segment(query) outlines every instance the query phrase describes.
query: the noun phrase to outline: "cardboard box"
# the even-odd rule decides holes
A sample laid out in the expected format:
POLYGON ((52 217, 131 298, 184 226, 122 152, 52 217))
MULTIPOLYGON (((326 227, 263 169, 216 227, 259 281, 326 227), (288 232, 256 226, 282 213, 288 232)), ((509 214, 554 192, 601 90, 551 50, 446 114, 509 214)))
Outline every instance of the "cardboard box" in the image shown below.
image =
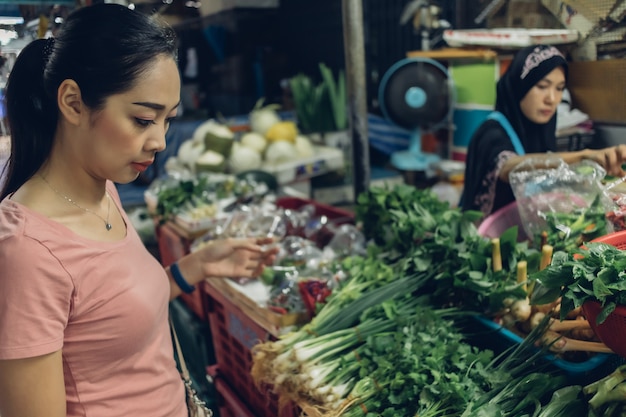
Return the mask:
POLYGON ((237 8, 275 8, 279 6, 279 0, 203 0, 201 3, 200 12, 202 16, 207 16, 219 13, 220 12, 237 8))
POLYGON ((626 65, 623 59, 582 62, 573 62, 569 64, 569 73, 568 88, 571 93, 574 106, 590 116, 593 122, 626 124, 626 102, 623 95, 626 90, 626 65))

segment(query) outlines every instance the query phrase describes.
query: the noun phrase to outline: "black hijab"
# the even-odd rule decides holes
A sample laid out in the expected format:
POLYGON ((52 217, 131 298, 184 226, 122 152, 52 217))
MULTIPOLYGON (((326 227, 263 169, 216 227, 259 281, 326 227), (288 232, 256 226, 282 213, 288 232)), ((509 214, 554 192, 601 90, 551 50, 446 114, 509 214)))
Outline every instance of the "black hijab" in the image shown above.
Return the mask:
MULTIPOLYGON (((567 81, 567 62, 556 47, 545 45, 533 45, 518 51, 507 69, 498 82, 496 88, 496 110, 503 114, 508 120, 520 139, 526 153, 540 153, 556 150, 556 113, 547 124, 537 124, 529 120, 521 111, 520 102, 530 90, 534 86, 555 68, 562 66, 567 81)), ((472 137, 469 146, 466 160, 465 183, 461 204, 462 209, 480 209, 480 205, 475 201, 476 197, 484 187, 483 180, 489 171, 494 168, 493 163, 502 151, 515 151, 511 140, 503 140, 503 137, 508 137, 498 122, 489 120, 481 124, 472 137)), ((514 198, 509 185, 498 182, 492 212, 512 201, 514 198)))

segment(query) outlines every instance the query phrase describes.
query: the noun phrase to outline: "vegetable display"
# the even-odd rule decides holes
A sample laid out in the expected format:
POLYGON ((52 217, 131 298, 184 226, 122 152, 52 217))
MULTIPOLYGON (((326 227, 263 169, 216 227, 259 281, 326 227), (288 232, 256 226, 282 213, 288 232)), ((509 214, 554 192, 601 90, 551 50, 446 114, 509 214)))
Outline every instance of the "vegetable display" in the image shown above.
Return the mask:
POLYGON ((626 253, 609 244, 597 242, 587 242, 585 246, 569 252, 556 252, 550 265, 545 269, 532 275, 538 284, 533 295, 533 302, 540 304, 554 301, 560 297, 560 318, 564 319, 573 310, 582 306, 586 301, 591 300, 599 301, 603 308, 597 319, 598 324, 603 323, 607 316, 614 311, 617 305, 626 305, 626 253))
POLYGON ((535 405, 534 401, 563 384, 562 378, 533 377, 542 384, 524 391, 511 387, 505 405, 486 400, 489 392, 496 389, 504 391, 506 386, 514 381, 520 386, 522 375, 532 367, 531 360, 520 366, 533 339, 505 360, 494 357, 491 351, 478 349, 469 344, 453 319, 465 314, 454 308, 446 309, 433 308, 427 297, 417 295, 431 274, 424 274, 395 278, 401 263, 390 266, 379 263, 373 258, 354 257, 344 260, 344 266, 351 277, 342 288, 334 292, 316 317, 300 329, 275 342, 267 342, 255 346, 252 374, 259 383, 271 383, 284 399, 311 405, 323 416, 361 416, 365 415, 398 416, 460 416, 466 408, 483 409, 488 402, 489 410, 504 409, 522 410, 535 405))
POLYGON ((347 278, 331 293, 310 322, 277 340, 254 345, 252 375, 259 385, 269 384, 283 399, 309 405, 321 416, 514 416, 537 415, 555 390, 565 386, 565 380, 548 372, 540 357, 557 341, 551 340, 541 347, 541 338, 557 323, 548 313, 538 320, 520 345, 497 356, 488 349, 478 350, 470 344, 462 324, 470 315, 487 313, 495 316, 503 310, 528 310, 528 294, 534 283, 526 277, 546 264, 541 252, 517 241, 515 228, 508 230, 495 242, 478 235, 475 225, 477 213, 460 211, 443 204, 430 192, 407 186, 398 186, 391 190, 373 188, 360 197, 357 215, 366 235, 380 243, 369 247, 367 256, 346 258, 341 265, 347 278), (376 222, 367 222, 371 217, 381 216, 376 222))
POLYGON ((601 194, 598 194, 588 207, 578 207, 567 213, 552 211, 545 213, 546 228, 543 233, 535 237, 534 244, 538 247, 542 247, 544 243, 553 246, 555 251, 561 251, 570 252, 576 249, 584 243, 606 234, 613 229, 602 201, 601 194))
POLYGON ((585 386, 576 385, 563 387, 555 391, 550 400, 536 417, 623 417, 626 412, 626 365, 621 365, 608 375, 585 386))
POLYGON ((216 213, 216 202, 231 198, 238 198, 254 194, 258 186, 254 181, 245 179, 237 179, 231 176, 202 174, 190 179, 182 179, 178 180, 170 179, 161 184, 157 181, 153 185, 156 189, 157 204, 152 215, 161 223, 171 220, 178 214, 185 213, 193 218, 210 217, 216 213))

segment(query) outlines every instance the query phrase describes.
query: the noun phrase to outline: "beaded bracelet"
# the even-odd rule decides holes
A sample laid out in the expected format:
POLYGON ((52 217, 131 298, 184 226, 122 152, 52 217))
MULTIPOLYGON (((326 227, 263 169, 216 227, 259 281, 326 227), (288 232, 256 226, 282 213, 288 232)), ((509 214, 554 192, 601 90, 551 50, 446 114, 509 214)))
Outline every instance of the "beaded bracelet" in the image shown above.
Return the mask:
POLYGON ((176 262, 175 262, 170 265, 170 271, 174 280, 183 292, 189 294, 195 290, 195 286, 188 283, 183 276, 176 262))

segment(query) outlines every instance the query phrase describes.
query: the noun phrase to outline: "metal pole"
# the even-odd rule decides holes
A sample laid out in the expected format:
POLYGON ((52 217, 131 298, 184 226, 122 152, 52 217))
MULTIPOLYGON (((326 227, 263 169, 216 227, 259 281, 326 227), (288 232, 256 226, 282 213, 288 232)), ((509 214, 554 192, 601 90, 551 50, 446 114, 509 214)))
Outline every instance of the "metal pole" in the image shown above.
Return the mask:
POLYGON ((352 171, 354 195, 355 200, 359 194, 369 189, 370 175, 369 149, 367 115, 367 94, 364 46, 363 9, 363 0, 342 0, 342 7, 344 42, 348 105, 349 125, 352 141, 352 171))

